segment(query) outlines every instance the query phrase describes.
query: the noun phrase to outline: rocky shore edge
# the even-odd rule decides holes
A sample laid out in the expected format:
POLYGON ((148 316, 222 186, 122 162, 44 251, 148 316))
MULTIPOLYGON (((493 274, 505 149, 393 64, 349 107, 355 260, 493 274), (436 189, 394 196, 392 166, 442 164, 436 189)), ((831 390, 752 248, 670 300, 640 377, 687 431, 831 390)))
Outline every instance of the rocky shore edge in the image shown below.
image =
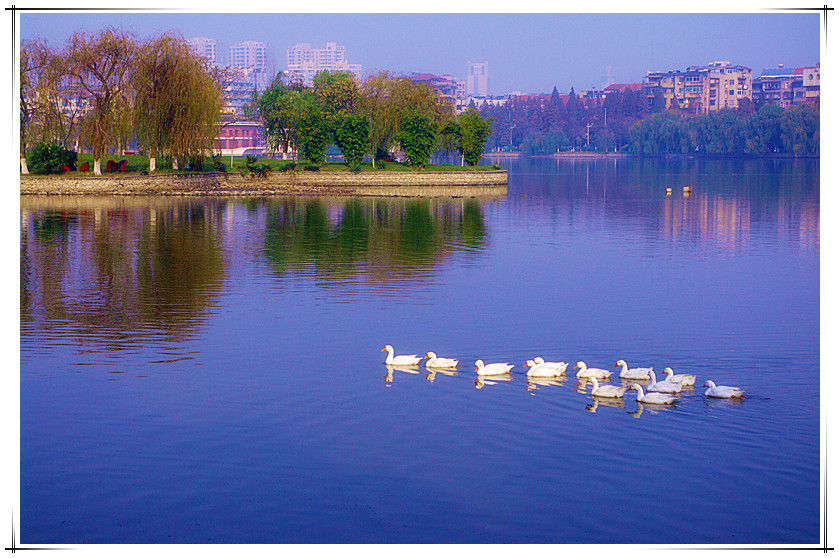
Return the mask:
POLYGON ((43 176, 21 175, 20 195, 128 195, 223 196, 320 195, 397 196, 402 197, 448 196, 453 197, 504 196, 507 192, 507 170, 490 170, 472 172, 445 171, 433 172, 399 172, 377 171, 370 173, 330 172, 305 172, 273 173, 267 177, 229 173, 188 173, 149 175, 128 175, 110 174, 102 176, 50 175, 43 176))

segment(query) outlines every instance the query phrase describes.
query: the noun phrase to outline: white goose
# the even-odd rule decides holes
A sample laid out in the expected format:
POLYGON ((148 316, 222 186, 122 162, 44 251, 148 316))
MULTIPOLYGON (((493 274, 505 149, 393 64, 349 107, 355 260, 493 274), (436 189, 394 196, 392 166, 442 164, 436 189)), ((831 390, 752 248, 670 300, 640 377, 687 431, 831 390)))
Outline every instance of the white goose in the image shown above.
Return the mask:
POLYGON ((675 402, 677 398, 671 395, 663 393, 651 393, 645 394, 641 386, 636 383, 632 383, 628 387, 637 391, 637 401, 648 404, 671 404, 675 402))
POLYGON ((394 348, 390 345, 386 345, 381 351, 387 351, 388 355, 385 361, 386 365, 401 366, 410 366, 419 364, 421 358, 416 355, 400 355, 394 356, 394 348))
POLYGON ((592 383, 592 395, 596 397, 615 398, 622 398, 626 390, 626 386, 616 386, 608 385, 600 386, 596 378, 588 378, 588 381, 592 383))
POLYGON ((620 378, 630 379, 647 380, 650 378, 650 373, 654 370, 650 367, 633 368, 629 369, 625 360, 618 360, 615 365, 615 367, 621 366, 621 370, 619 374, 620 378))
POLYGON ((475 363, 475 371, 480 376, 485 376, 498 375, 508 373, 512 369, 514 365, 506 363, 494 363, 486 364, 481 360, 477 360, 475 363))
POLYGON ((607 370, 595 368, 588 368, 585 362, 579 360, 574 368, 579 370, 576 375, 577 378, 595 378, 608 379, 612 374, 612 372, 607 370))
POLYGON ((647 387, 647 392, 678 393, 682 391, 682 383, 663 381, 657 381, 655 373, 650 371, 651 382, 647 387))
POLYGON ((695 385, 696 377, 695 375, 683 374, 674 374, 672 369, 668 367, 661 372, 668 376, 662 381, 676 382, 680 383, 683 387, 687 386, 692 387, 695 385))
POLYGON ((712 380, 707 380, 703 387, 708 387, 709 389, 705 391, 705 396, 713 398, 744 398, 744 391, 738 387, 724 386, 717 386, 712 380))
POLYGON ((434 352, 428 352, 424 357, 428 359, 425 364, 427 368, 454 368, 458 365, 458 360, 456 359, 438 357, 434 352))
POLYGON ((527 375, 533 377, 553 377, 561 375, 565 373, 568 363, 562 362, 547 362, 541 357, 536 357, 531 360, 527 360, 524 366, 529 368, 527 375))

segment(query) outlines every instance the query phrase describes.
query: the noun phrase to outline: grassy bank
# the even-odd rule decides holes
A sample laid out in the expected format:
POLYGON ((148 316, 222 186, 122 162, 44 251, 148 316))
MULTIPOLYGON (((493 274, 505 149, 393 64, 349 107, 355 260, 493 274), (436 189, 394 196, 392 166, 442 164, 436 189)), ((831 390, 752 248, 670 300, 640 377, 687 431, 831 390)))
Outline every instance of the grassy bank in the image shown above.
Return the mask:
MULTIPOLYGON (((414 168, 405 163, 377 161, 375 169, 369 161, 361 164, 360 173, 371 173, 384 170, 391 172, 475 172, 499 170, 498 166, 429 165, 420 170, 414 168)), ((317 165, 307 161, 296 161, 268 158, 259 158, 256 162, 257 166, 267 165, 270 172, 352 172, 346 163, 340 162, 327 162, 317 165)), ((118 161, 127 160, 125 174, 139 174, 149 169, 149 158, 145 156, 127 155, 119 157, 114 155, 105 155, 100 160, 103 174, 109 174, 105 172, 108 160, 118 161)), ((224 156, 219 159, 227 173, 248 173, 246 157, 234 157, 224 156)), ((155 174, 193 172, 197 172, 193 169, 185 169, 182 161, 179 170, 173 170, 170 157, 157 157, 155 174)), ((78 155, 77 168, 86 162, 93 168, 93 155, 81 153, 78 155)), ((218 172, 214 166, 213 159, 206 158, 202 172, 218 172)), ((75 175, 92 174, 92 170, 87 172, 75 171, 68 174, 75 175)))

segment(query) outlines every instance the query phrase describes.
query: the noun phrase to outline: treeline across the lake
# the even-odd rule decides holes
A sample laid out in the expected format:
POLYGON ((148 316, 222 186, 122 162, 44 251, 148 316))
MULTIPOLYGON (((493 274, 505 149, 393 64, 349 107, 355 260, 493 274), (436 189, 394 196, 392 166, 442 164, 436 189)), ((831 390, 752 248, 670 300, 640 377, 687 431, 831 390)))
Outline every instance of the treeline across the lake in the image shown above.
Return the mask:
POLYGON ((576 150, 602 152, 621 152, 645 155, 678 153, 737 154, 757 154, 784 153, 800 155, 819 153, 819 107, 807 104, 792 106, 786 109, 773 105, 759 105, 748 99, 741 100, 738 108, 723 109, 703 115, 685 115, 673 110, 665 110, 663 97, 659 95, 651 107, 643 90, 629 88, 606 95, 604 99, 578 96, 572 87, 567 96, 561 96, 555 87, 550 96, 532 96, 514 97, 506 104, 497 106, 482 104, 478 110, 481 115, 492 118, 492 130, 487 140, 487 148, 497 151, 515 151, 527 155, 549 155, 557 152, 576 150))
POLYGON ((765 105, 759 110, 747 115, 738 109, 725 109, 700 116, 680 117, 671 113, 663 113, 638 123, 630 129, 630 142, 633 153, 645 155, 670 154, 731 154, 754 155, 780 153, 799 155, 818 154, 820 150, 819 110, 810 105, 792 106, 786 109, 772 105, 765 105))

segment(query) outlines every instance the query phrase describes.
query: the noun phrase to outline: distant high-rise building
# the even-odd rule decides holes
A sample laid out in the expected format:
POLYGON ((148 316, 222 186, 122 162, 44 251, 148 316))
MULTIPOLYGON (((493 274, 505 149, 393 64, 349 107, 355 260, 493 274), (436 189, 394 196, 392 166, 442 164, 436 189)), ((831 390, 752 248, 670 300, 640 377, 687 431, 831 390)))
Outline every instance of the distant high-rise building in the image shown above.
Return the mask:
POLYGON ((326 70, 334 72, 338 71, 352 73, 359 82, 362 78, 362 68, 360 64, 351 64, 347 62, 346 57, 345 47, 332 42, 328 42, 325 49, 313 49, 310 43, 300 43, 288 49, 287 57, 289 80, 299 82, 308 87, 313 87, 313 78, 318 72, 326 70))
POLYGON ((264 70, 266 62, 266 53, 265 44, 261 42, 250 41, 246 41, 230 46, 229 51, 230 55, 228 65, 240 68, 252 68, 258 71, 264 70))
POLYGON ((468 61, 467 67, 466 94, 477 97, 486 97, 488 94, 488 62, 481 62, 475 63, 468 61))
POLYGON ((212 64, 216 64, 216 40, 204 37, 196 37, 188 40, 187 42, 192 49, 201 56, 208 60, 212 64))

